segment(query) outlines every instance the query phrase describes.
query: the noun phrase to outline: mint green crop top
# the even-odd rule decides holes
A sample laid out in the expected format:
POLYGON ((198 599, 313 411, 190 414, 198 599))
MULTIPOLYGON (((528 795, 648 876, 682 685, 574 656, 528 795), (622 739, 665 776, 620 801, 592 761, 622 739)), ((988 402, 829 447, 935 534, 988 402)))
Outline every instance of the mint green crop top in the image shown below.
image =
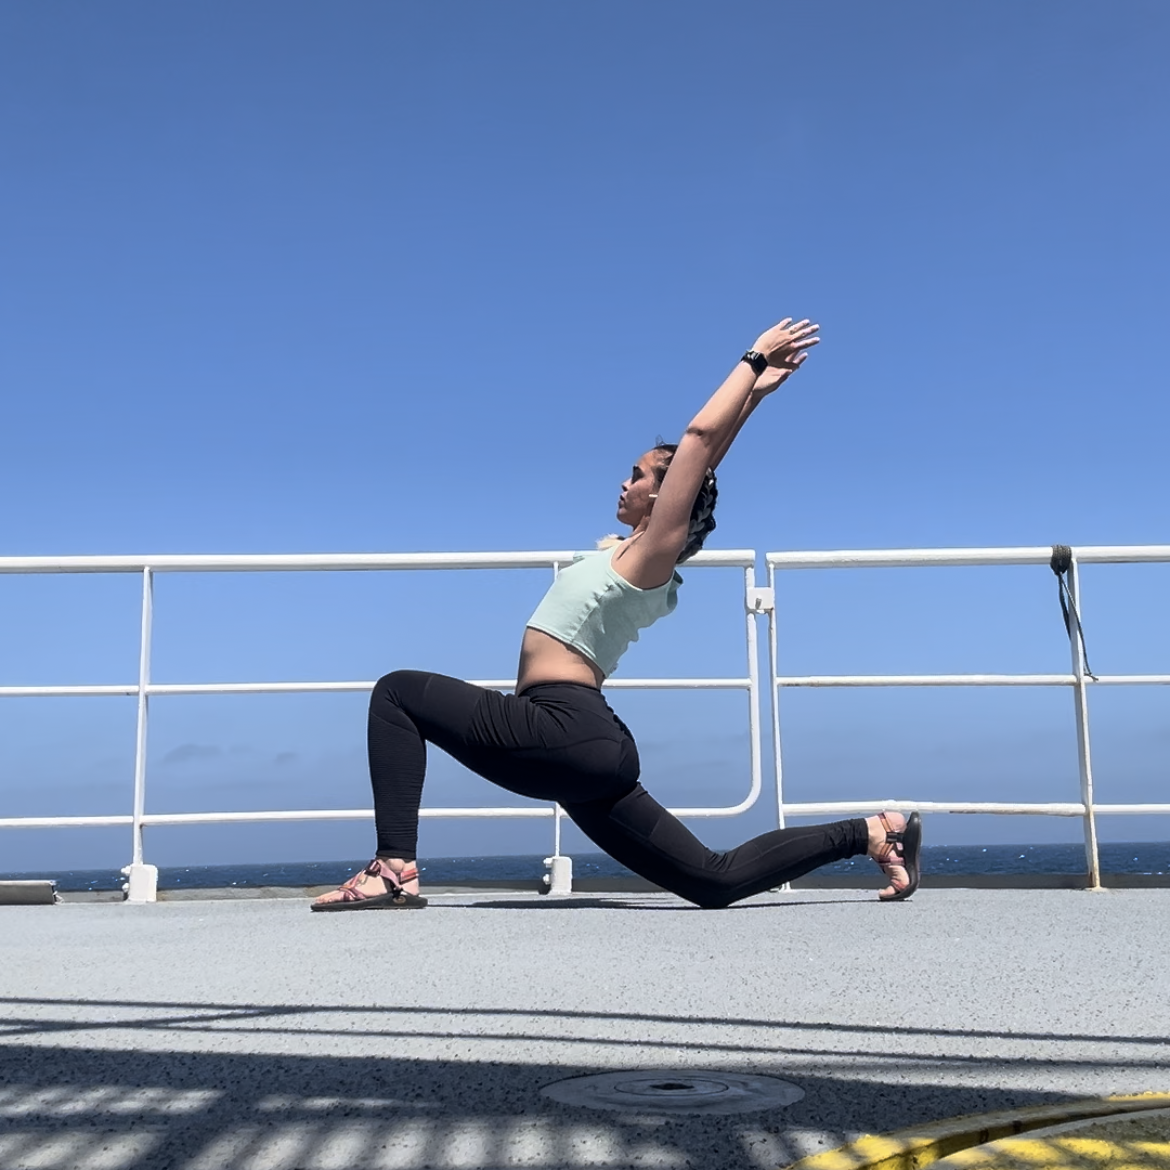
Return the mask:
POLYGON ((605 677, 611 675, 630 643, 638 640, 639 632, 675 609, 682 578, 676 571, 665 585, 650 589, 641 589, 626 581, 611 564, 615 548, 577 554, 572 564, 562 570, 527 623, 528 627, 544 632, 580 652, 598 667, 605 677))

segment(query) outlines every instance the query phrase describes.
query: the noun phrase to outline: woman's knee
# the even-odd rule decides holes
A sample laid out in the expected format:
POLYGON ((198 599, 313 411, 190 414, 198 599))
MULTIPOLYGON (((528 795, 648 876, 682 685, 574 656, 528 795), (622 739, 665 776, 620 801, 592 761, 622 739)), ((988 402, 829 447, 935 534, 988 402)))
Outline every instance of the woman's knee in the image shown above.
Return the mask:
POLYGON ((420 680, 426 676, 422 672, 407 670, 395 670, 381 677, 375 684, 371 694, 371 709, 387 704, 400 708, 409 704, 411 695, 417 692, 420 680))
POLYGON ((680 896, 702 909, 707 910, 715 910, 727 908, 736 900, 735 895, 729 890, 705 884, 702 888, 685 892, 680 892, 680 896))
POLYGON ((390 672, 382 676, 375 685, 375 690, 389 691, 393 692, 404 683, 408 681, 410 676, 419 672, 399 669, 390 672))

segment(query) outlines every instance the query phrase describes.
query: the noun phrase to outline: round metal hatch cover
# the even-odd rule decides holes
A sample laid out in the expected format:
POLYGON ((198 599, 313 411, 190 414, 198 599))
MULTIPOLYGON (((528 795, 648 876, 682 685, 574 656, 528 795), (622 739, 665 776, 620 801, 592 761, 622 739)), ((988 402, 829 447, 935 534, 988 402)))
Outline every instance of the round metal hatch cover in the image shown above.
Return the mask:
POLYGON ((541 1090, 544 1095, 565 1104, 646 1113, 681 1113, 719 1115, 783 1108, 803 1098, 805 1092, 794 1084, 765 1075, 703 1070, 651 1070, 610 1072, 577 1077, 552 1083, 541 1090))

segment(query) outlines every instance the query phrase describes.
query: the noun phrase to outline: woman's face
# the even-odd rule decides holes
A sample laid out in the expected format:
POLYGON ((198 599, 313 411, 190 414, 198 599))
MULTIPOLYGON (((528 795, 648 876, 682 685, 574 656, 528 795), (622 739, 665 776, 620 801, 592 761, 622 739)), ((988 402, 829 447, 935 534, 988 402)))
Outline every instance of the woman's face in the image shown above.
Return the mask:
POLYGON ((655 452, 648 452, 633 466, 630 476, 622 483, 616 516, 620 523, 636 528, 646 518, 653 506, 652 496, 656 496, 659 485, 656 470, 661 457, 655 452))

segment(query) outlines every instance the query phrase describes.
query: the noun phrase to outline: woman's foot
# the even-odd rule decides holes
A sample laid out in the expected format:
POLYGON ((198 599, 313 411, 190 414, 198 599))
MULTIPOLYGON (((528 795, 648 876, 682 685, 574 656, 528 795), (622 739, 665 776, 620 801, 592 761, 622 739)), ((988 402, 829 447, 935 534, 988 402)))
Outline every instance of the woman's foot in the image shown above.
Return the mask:
POLYGON ((414 862, 401 859, 376 857, 368 866, 336 890, 322 895, 313 902, 310 908, 315 911, 333 911, 367 909, 410 909, 426 907, 427 901, 418 895, 419 885, 418 871, 414 862))
POLYGON ((896 812, 883 812, 866 820, 870 838, 868 854, 889 878, 890 884, 879 892, 879 899, 883 901, 907 900, 917 889, 920 881, 921 819, 916 811, 907 818, 896 812))

